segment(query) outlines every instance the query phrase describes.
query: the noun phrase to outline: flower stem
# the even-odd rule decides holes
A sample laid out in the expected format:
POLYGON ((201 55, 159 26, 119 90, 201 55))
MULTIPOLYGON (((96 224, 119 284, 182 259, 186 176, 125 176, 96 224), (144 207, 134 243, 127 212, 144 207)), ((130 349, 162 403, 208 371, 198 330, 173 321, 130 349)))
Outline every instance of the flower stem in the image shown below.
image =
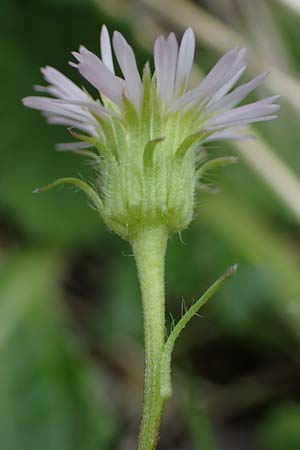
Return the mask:
POLYGON ((166 228, 159 226, 146 228, 136 236, 132 243, 132 247, 134 252, 142 294, 144 320, 145 340, 145 376, 144 395, 142 419, 139 437, 138 450, 154 450, 156 446, 161 418, 165 402, 160 393, 160 375, 161 359, 164 347, 165 339, 165 306, 164 283, 164 263, 168 234, 166 228))

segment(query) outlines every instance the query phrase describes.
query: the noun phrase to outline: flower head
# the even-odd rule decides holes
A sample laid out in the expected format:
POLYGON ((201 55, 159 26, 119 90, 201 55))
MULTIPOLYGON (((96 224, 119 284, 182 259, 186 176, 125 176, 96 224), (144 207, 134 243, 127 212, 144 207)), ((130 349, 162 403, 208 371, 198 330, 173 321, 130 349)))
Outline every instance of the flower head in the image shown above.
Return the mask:
MULTIPOLYGON (((73 53, 74 61, 70 63, 99 93, 99 98, 95 99, 85 90, 81 89, 52 66, 41 69, 48 87, 35 86, 37 90, 51 95, 51 97, 40 96, 28 97, 22 101, 25 105, 42 111, 49 123, 63 125, 77 129, 80 133, 72 133, 80 142, 64 144, 60 148, 75 150, 82 147, 93 146, 98 150, 96 191, 98 195, 101 215, 109 227, 127 239, 143 226, 162 223, 171 231, 180 231, 189 224, 193 216, 195 194, 198 180, 208 163, 203 166, 198 147, 207 141, 241 139, 241 134, 237 132, 238 128, 251 123, 275 119, 279 107, 277 103, 278 96, 274 96, 242 106, 236 106, 268 76, 266 72, 233 90, 234 86, 246 70, 246 49, 234 48, 225 54, 196 88, 188 89, 195 51, 195 38, 192 29, 187 29, 179 45, 173 32, 166 38, 159 36, 156 40, 154 48, 154 59, 155 71, 152 77, 149 64, 145 65, 142 78, 138 70, 134 52, 120 32, 114 32, 112 44, 107 28, 103 25, 100 39, 101 59, 83 46, 73 53), (113 50, 123 77, 119 77, 115 72, 113 50)), ((220 163, 227 162, 220 158, 220 163)))

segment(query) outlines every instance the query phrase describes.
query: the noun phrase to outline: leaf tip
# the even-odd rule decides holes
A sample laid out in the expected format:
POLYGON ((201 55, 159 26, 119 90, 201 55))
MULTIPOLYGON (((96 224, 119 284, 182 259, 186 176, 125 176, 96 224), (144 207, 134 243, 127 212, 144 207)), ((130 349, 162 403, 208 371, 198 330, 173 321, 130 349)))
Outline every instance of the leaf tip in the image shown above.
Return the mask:
POLYGON ((31 192, 34 194, 41 193, 43 190, 43 188, 36 188, 31 192))
POLYGON ((228 162, 230 162, 232 164, 238 164, 240 161, 239 157, 235 156, 230 156, 232 157, 228 157, 228 162))
POLYGON ((227 276, 225 277, 229 277, 234 275, 238 269, 238 264, 236 263, 234 264, 228 268, 228 269, 225 275, 227 276))

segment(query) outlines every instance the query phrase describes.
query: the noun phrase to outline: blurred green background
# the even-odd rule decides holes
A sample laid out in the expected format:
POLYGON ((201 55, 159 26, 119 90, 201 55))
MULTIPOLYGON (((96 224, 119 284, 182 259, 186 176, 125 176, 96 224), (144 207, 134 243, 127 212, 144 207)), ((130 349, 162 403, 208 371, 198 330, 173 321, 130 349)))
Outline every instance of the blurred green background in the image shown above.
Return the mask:
POLYGON ((249 50, 249 77, 269 68, 273 74, 256 96, 277 93, 282 96, 280 117, 275 123, 257 125, 258 139, 237 146, 221 144, 209 146, 208 151, 218 154, 239 154, 241 164, 208 176, 206 185, 220 188, 220 193, 206 192, 200 197, 196 218, 189 230, 170 239, 167 260, 167 294, 168 324, 181 315, 183 297, 189 305, 233 262, 240 264, 238 274, 186 329, 176 348, 174 369, 175 395, 168 406, 161 432, 159 450, 300 450, 300 222, 300 0, 277 0, 1 0, 0 17, 1 142, 0 163, 0 450, 134 450, 138 430, 143 380, 143 337, 141 308, 134 263, 129 246, 106 230, 82 194, 66 188, 35 196, 32 190, 62 176, 90 175, 91 167, 80 156, 54 151, 55 142, 69 141, 67 130, 46 125, 38 113, 26 110, 19 99, 32 93, 32 84, 43 82, 38 67, 53 65, 81 84, 79 77, 68 64, 70 52, 83 44, 98 53, 100 27, 103 23, 124 33, 136 50, 140 68, 151 56, 151 47, 157 33, 173 30, 180 37, 184 28, 191 25, 195 30, 198 42, 194 83, 232 45, 246 45, 249 50))

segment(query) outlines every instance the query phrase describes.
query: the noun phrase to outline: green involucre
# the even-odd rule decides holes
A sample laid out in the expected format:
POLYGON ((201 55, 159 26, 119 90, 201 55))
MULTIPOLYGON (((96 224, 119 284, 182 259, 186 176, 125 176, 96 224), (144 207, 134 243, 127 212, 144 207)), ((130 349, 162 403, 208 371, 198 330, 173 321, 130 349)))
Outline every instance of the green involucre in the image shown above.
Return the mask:
POLYGON ((95 178, 93 187, 81 180, 65 178, 56 181, 38 191, 46 190, 59 184, 70 183, 82 189, 88 196, 108 227, 126 240, 132 241, 138 233, 148 227, 165 227, 168 233, 179 232, 187 228, 193 218, 196 192, 202 188, 201 179, 206 172, 221 166, 236 162, 234 157, 217 158, 206 162, 204 156, 204 152, 199 151, 200 145, 210 133, 205 128, 205 122, 199 109, 195 108, 170 112, 157 94, 155 75, 153 77, 147 63, 143 75, 143 97, 139 112, 124 94, 123 100, 124 104, 122 109, 103 96, 102 101, 111 114, 105 118, 93 113, 99 124, 97 137, 86 136, 70 130, 72 136, 96 148, 98 154, 87 150, 75 150, 75 153, 82 154, 94 160, 95 178))
MULTIPOLYGON (((162 102, 157 96, 155 81, 151 74, 147 64, 143 74, 144 93, 141 110, 137 111, 124 95, 124 111, 120 115, 113 115, 107 119, 98 118, 102 138, 95 143, 101 157, 98 164, 96 188, 103 203, 103 218, 108 227, 125 239, 130 240, 144 227, 163 225, 171 232, 181 231, 187 227, 193 218, 196 183, 196 173, 199 157, 196 151, 205 132, 199 132, 199 112, 195 111, 168 113, 162 102)), ((111 103, 103 98, 106 107, 112 108, 111 103)))

